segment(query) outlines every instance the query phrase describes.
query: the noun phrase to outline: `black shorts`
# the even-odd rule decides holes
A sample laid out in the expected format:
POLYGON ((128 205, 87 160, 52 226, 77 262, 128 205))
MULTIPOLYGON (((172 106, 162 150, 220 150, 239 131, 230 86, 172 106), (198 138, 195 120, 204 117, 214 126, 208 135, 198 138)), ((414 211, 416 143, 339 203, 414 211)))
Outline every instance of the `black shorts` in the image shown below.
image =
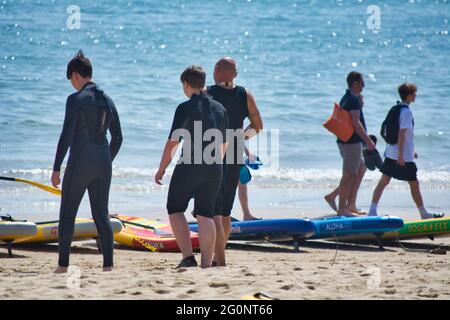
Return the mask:
POLYGON ((222 184, 221 189, 217 197, 215 212, 216 212, 216 215, 221 215, 226 217, 230 217, 235 198, 237 186, 238 186, 240 176, 241 164, 223 164, 223 180, 222 184))
POLYGON ((398 180, 407 181, 417 181, 417 165, 413 162, 405 162, 405 166, 401 166, 394 160, 386 157, 380 170, 384 175, 385 175, 398 180))
POLYGON ((166 208, 169 215, 175 213, 185 212, 189 204, 190 199, 194 197, 194 214, 197 215, 212 218, 215 214, 215 207, 217 196, 221 186, 222 180, 222 165, 192 165, 182 164, 175 167, 170 183, 166 208))

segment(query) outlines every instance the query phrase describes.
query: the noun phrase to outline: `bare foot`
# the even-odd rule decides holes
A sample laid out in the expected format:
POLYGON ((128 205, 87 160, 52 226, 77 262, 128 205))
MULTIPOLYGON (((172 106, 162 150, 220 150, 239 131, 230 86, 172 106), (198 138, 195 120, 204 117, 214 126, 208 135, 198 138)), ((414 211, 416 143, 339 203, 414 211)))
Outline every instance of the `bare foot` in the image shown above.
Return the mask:
POLYGON ((54 272, 54 274, 58 274, 67 273, 68 269, 68 267, 64 267, 58 266, 54 272))
POLYGON ((341 210, 343 211, 339 211, 338 214, 339 216, 348 217, 358 217, 360 216, 348 210, 341 210))
POLYGON ((324 198, 325 200, 334 211, 336 212, 338 211, 337 206, 335 200, 335 198, 330 195, 326 195, 324 198))
POLYGON ((251 215, 247 215, 245 216, 244 216, 243 220, 246 221, 258 220, 262 220, 262 218, 255 217, 251 215))
POLYGON ((351 208, 352 207, 348 207, 347 210, 359 215, 367 215, 367 212, 364 211, 355 207, 351 208))
POLYGON ((114 268, 112 267, 105 267, 104 269, 103 267, 103 272, 110 272, 114 271, 114 268))

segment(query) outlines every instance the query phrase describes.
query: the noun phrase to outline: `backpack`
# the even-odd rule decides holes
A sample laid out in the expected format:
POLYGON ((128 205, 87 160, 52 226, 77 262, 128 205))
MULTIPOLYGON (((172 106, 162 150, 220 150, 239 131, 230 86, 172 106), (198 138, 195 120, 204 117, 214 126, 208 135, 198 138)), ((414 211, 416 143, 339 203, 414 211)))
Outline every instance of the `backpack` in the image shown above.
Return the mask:
POLYGON ((398 143, 398 138, 400 123, 399 124, 400 117, 400 113, 402 108, 407 107, 398 101, 396 105, 392 106, 381 126, 380 134, 386 142, 391 145, 394 145, 398 143))

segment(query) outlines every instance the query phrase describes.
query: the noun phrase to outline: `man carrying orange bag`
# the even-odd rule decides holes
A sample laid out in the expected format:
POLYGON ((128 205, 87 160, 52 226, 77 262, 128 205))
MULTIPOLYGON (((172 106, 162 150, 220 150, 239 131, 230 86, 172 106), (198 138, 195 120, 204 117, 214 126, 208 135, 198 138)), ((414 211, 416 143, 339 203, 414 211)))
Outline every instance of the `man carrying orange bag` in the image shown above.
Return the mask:
MULTIPOLYGON (((340 106, 350 113, 352 127, 354 131, 350 138, 345 141, 338 138, 337 141, 340 153, 343 159, 343 172, 339 187, 339 198, 338 215, 350 217, 355 217, 359 215, 351 211, 357 211, 355 203, 358 190, 366 170, 362 155, 363 142, 366 145, 368 150, 375 150, 375 145, 367 133, 363 110, 363 98, 361 94, 365 85, 362 74, 354 71, 348 74, 347 79, 348 88, 345 94, 340 101, 340 106)), ((342 124, 348 128, 341 128, 339 137, 343 138, 342 135, 349 132, 348 124, 342 124)), ((325 197, 331 206, 330 200, 325 197)))

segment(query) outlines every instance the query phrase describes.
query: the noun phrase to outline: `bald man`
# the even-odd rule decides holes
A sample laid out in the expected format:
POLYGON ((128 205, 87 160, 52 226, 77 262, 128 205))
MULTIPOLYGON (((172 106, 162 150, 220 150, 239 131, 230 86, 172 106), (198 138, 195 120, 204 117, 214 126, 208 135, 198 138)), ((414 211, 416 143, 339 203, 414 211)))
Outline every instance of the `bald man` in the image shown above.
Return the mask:
POLYGON ((224 106, 228 113, 229 125, 229 129, 234 130, 234 137, 229 137, 227 149, 223 167, 223 178, 222 187, 217 198, 215 211, 216 235, 215 263, 219 266, 225 266, 225 247, 231 232, 231 213, 239 180, 241 166, 244 163, 243 156, 245 144, 245 140, 249 139, 258 134, 263 128, 263 123, 253 95, 252 93, 245 88, 234 84, 234 80, 237 75, 237 64, 231 57, 224 57, 215 64, 214 75, 215 85, 207 87, 207 93, 224 106), (244 130, 244 121, 247 117, 251 124, 244 130))

